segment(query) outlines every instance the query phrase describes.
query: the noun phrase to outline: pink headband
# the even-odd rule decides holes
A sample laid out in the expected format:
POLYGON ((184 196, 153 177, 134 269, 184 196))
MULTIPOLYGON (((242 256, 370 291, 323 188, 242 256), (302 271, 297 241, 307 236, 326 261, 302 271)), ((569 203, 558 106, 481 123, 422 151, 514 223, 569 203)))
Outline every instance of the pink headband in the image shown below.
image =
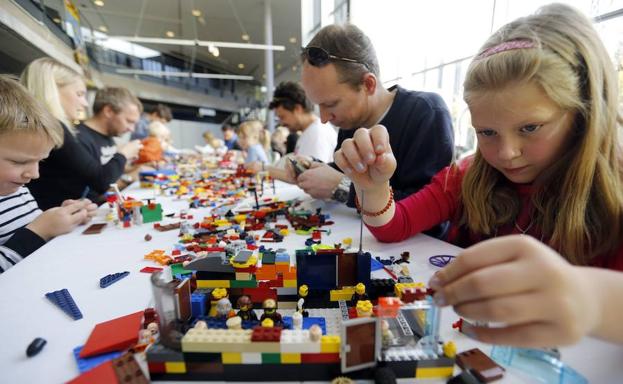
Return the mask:
POLYGON ((489 48, 479 54, 475 59, 477 60, 485 58, 501 52, 518 49, 534 48, 536 47, 536 43, 530 40, 515 40, 503 42, 499 44, 489 48))

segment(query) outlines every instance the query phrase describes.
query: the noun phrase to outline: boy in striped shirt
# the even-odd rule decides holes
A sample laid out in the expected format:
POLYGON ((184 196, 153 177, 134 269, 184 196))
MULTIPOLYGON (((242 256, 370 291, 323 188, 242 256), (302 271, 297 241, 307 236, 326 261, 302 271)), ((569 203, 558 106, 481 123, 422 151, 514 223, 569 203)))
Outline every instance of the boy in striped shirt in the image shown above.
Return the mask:
POLYGON ((58 121, 17 82, 5 76, 0 76, 0 273, 4 272, 54 237, 71 231, 78 225, 87 221, 98 207, 87 200, 66 200, 61 206, 42 212, 28 190, 25 186, 30 180, 38 178, 38 163, 48 156, 53 147, 61 146, 63 141, 63 132, 58 121))

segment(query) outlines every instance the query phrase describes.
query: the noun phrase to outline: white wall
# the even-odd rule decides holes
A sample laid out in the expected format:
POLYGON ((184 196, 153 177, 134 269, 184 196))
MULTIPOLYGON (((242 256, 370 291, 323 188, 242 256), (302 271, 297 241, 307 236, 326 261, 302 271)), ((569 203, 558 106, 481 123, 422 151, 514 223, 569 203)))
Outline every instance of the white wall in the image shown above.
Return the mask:
POLYGON ((205 131, 210 131, 218 138, 222 138, 221 129, 219 124, 206 123, 182 120, 177 120, 173 119, 167 125, 171 131, 171 135, 174 147, 180 149, 194 149, 195 145, 205 145, 202 135, 205 131))

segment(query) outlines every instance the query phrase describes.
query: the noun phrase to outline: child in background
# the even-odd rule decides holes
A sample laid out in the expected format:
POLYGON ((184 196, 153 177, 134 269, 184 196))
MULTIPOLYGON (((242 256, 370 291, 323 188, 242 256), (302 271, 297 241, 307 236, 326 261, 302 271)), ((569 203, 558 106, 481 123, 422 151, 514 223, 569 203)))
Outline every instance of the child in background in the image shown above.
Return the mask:
POLYGON ((266 137, 263 131, 264 131, 262 123, 256 120, 250 120, 240 124, 238 132, 238 143, 242 149, 246 151, 245 165, 249 169, 257 171, 261 169, 263 165, 269 162, 264 146, 266 137))
POLYGON ((164 124, 158 121, 152 121, 148 126, 148 137, 141 141, 142 146, 139 152, 137 164, 141 164, 153 162, 157 163, 164 160, 163 154, 165 148, 170 140, 170 131, 164 124))
MULTIPOLYGON (((446 220, 452 223, 447 240, 461 246, 468 246, 489 238, 510 234, 527 234, 551 246, 572 264, 623 270, 623 180, 621 169, 623 157, 618 139, 623 120, 618 112, 618 94, 616 74, 610 58, 589 20, 576 10, 566 5, 554 4, 542 8, 534 15, 516 20, 493 35, 472 62, 466 76, 464 97, 470 109, 473 124, 478 136, 478 147, 475 156, 443 170, 421 191, 398 203, 393 202, 388 182, 396 166, 385 128, 381 126, 357 131, 352 140, 346 140, 335 156, 336 162, 354 181, 359 203, 363 194, 362 215, 371 232, 381 241, 399 241, 446 220)), ((431 280, 431 285, 439 290, 436 299, 440 304, 454 304, 460 314, 470 300, 477 310, 468 312, 474 318, 507 323, 496 332, 514 334, 513 343, 524 345, 568 343, 591 331, 591 327, 575 328, 565 337, 556 331, 540 339, 551 327, 551 317, 560 315, 551 310, 567 295, 561 274, 563 261, 532 263, 534 270, 513 268, 513 262, 525 261, 526 252, 510 258, 497 258, 470 270, 464 260, 452 266, 461 282, 471 287, 462 297, 453 296, 454 276, 431 280), (550 287, 550 295, 531 294, 550 287), (525 278, 538 273, 542 279, 525 278)), ((568 305, 580 316, 587 311, 577 301, 568 305)), ((620 285, 623 275, 615 273, 608 282, 620 285)), ((571 275, 593 275, 590 267, 573 267, 584 272, 571 275)), ((600 299, 614 300, 612 294, 599 290, 600 299)), ((472 264, 476 264, 479 255, 466 251, 472 264)), ((482 328, 475 327, 474 334, 481 337, 482 328)))
POLYGON ((0 273, 4 272, 54 237, 71 231, 78 225, 86 222, 98 207, 87 200, 65 200, 61 207, 52 208, 42 213, 25 184, 39 176, 38 169, 39 161, 46 159, 53 148, 63 144, 63 130, 59 122, 17 82, 0 75, 0 273))

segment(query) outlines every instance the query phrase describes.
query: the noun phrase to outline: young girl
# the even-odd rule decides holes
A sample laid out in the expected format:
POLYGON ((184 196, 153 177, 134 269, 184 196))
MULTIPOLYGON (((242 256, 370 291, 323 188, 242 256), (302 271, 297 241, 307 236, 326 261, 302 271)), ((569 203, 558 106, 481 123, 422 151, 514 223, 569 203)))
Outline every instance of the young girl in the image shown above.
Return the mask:
POLYGON ((257 170, 262 169, 262 164, 266 164, 269 162, 264 145, 265 143, 265 135, 262 123, 256 120, 250 120, 240 124, 238 134, 238 142, 242 149, 246 151, 246 156, 245 163, 250 169, 257 170))
MULTIPOLYGON (((551 246, 573 264, 623 270, 623 187, 621 169, 622 155, 617 136, 623 121, 617 111, 618 93, 615 72, 610 59, 589 20, 571 7, 557 4, 541 8, 535 15, 519 19, 505 26, 491 37, 470 65, 466 78, 464 95, 472 116, 472 123, 478 136, 478 148, 474 157, 443 170, 422 190, 395 205, 388 182, 397 164, 388 145, 387 131, 381 126, 356 132, 353 139, 345 142, 335 156, 336 162, 353 179, 364 218, 371 232, 381 241, 400 241, 446 220, 453 223, 447 239, 460 246, 468 246, 489 238, 510 234, 527 234, 551 246)), ((499 309, 500 302, 493 298, 516 296, 527 291, 538 291, 540 287, 528 287, 529 279, 508 267, 497 266, 496 293, 470 298, 499 309)), ((534 324, 544 315, 543 304, 530 306, 521 306, 507 313, 533 313, 533 318, 507 318, 509 324, 534 324)), ((440 303, 460 305, 463 301, 449 301, 443 289, 438 296, 440 303)), ((432 281, 436 289, 453 280, 432 281)), ((538 343, 537 339, 528 335, 523 342, 538 343)), ((555 274, 555 268, 538 272, 555 274)), ((543 278, 541 288, 550 282, 543 278)), ((461 277, 475 279, 471 274, 461 277)))

